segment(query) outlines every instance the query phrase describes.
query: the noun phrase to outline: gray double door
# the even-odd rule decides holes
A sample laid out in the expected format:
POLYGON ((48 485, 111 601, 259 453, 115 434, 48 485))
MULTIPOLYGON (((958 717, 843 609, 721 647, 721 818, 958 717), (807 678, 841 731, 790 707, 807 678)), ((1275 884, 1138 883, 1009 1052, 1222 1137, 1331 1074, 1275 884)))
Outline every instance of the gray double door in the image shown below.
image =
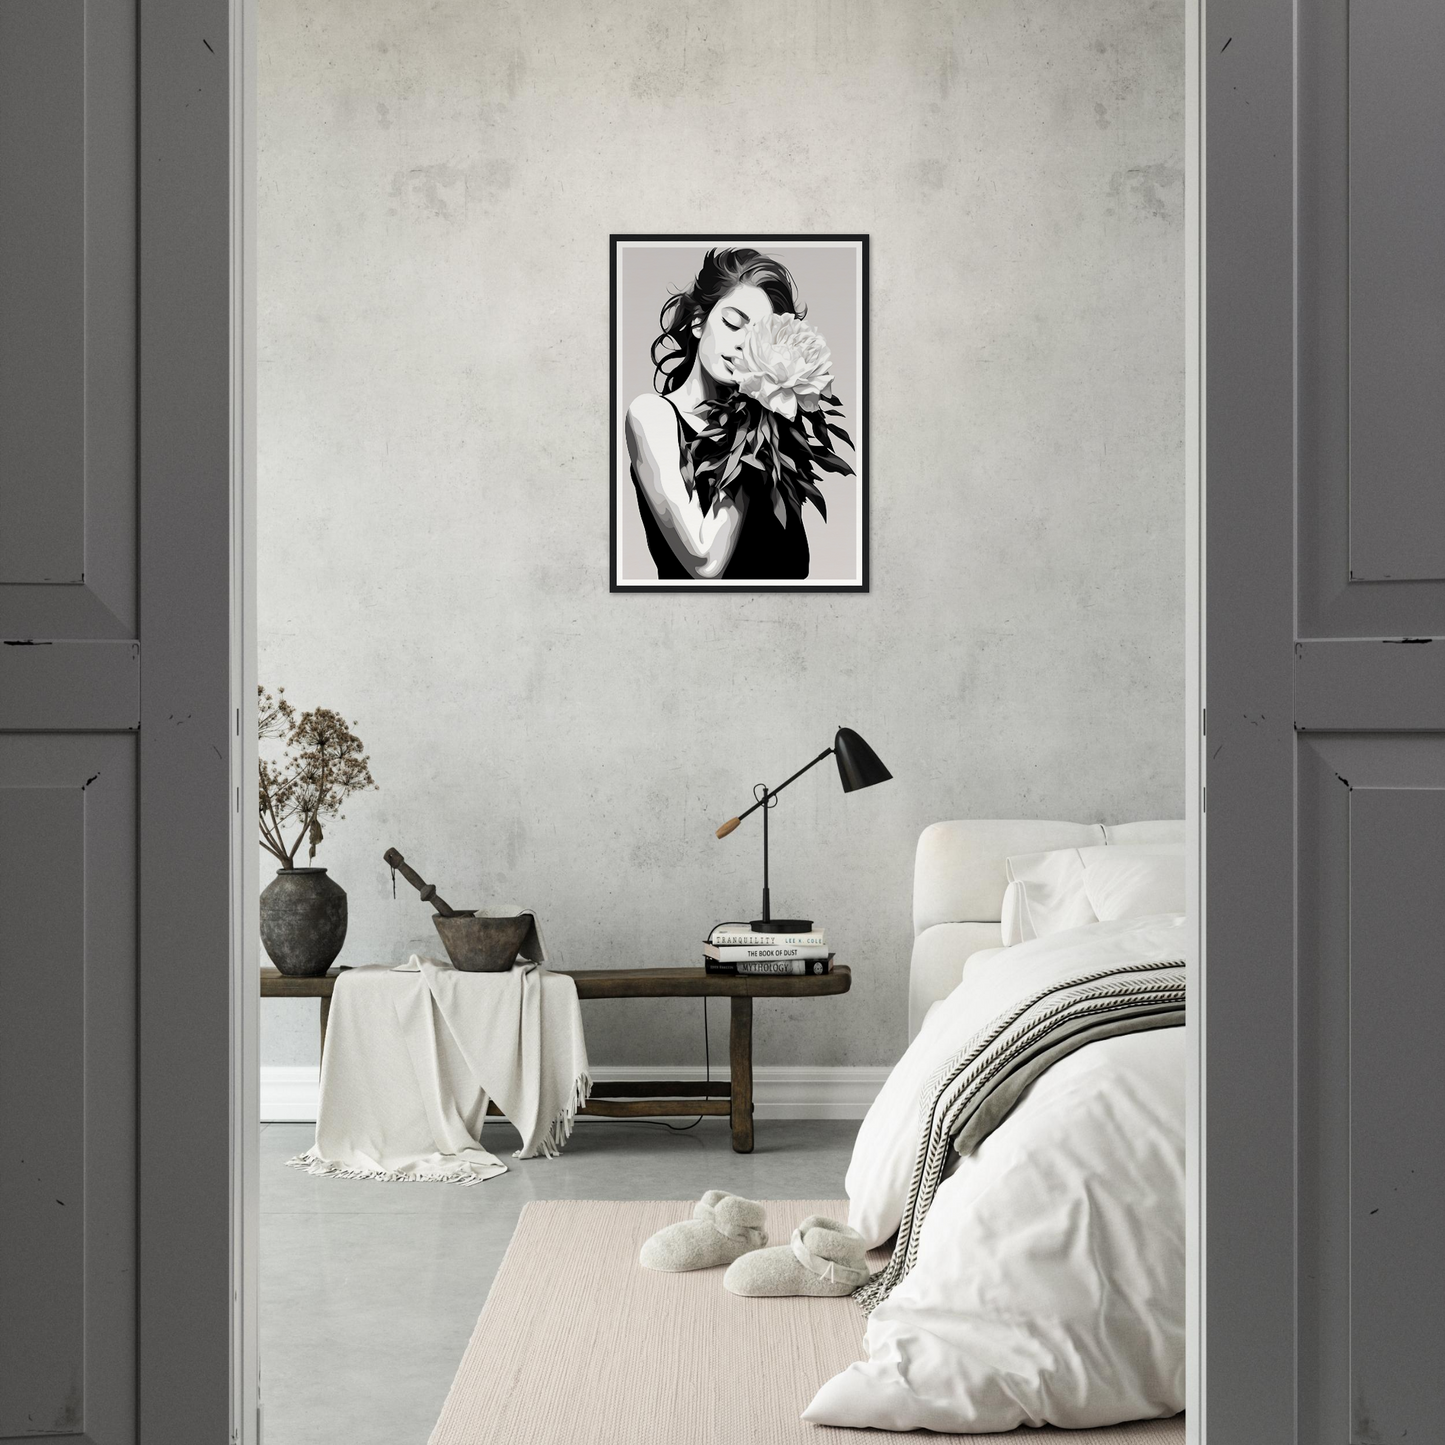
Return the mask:
POLYGON ((0 1441, 41 1439, 109 1444, 230 1441, 237 1413, 230 1354, 235 1323, 231 903, 234 741, 230 647, 231 555, 227 6, 92 0, 0 0, 0 1221, 0 1441))
MULTIPOLYGON (((1210 1445, 1358 1445, 1438 1439, 1445 1414, 1445 1253, 1437 1238, 1445 1183, 1445 181, 1445 9, 1435 0, 1207 0, 1202 51, 1206 76, 1206 971, 1192 1003, 1208 1020, 1203 1094, 1204 1412, 1210 1445)), ((242 787, 234 580, 246 529, 232 484, 236 390, 231 5, 211 0, 0 0, 0 1217, 0 1439, 195 1445, 252 1435, 255 1418, 232 1366, 251 1325, 237 1314, 247 1234, 233 1163, 242 1118, 233 977, 242 787)))
POLYGON ((1445 976, 1445 83, 1445 7, 1436 0, 1210 0, 1203 46, 1206 81, 1206 910, 1204 1145, 1206 1419, 1210 1444, 1366 1445, 1445 1439, 1445 976))

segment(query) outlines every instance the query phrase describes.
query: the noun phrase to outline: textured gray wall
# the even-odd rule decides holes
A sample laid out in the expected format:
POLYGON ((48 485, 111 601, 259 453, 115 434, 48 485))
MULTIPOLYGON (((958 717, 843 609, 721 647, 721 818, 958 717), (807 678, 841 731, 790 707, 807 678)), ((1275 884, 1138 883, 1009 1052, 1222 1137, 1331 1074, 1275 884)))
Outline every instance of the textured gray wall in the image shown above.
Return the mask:
MULTIPOLYGON (((537 907, 560 966, 691 961, 707 925, 755 911, 762 841, 754 819, 722 843, 712 835, 760 779, 781 780, 849 723, 875 744, 897 781, 847 797, 822 767, 789 790, 774 815, 774 909, 816 916, 856 980, 846 999, 757 1010, 759 1063, 887 1064, 905 1044, 912 855, 918 831, 940 817, 1034 816, 1111 820, 1182 813, 1183 0, 994 0, 695 5, 659 0, 409 4, 406 0, 262 0, 260 63, 259 405, 261 678, 356 719, 382 790, 353 801, 318 855, 351 894, 347 962, 392 959, 430 926, 404 882, 395 903, 381 851, 397 845, 458 905, 513 900, 537 907), (870 595, 608 595, 608 232, 871 232, 872 591, 870 595)), ((588 1005, 594 1062, 696 1062, 702 1050, 695 1002, 588 1005)), ((263 1015, 263 1062, 315 1060, 315 1004, 272 1000, 263 1015)))

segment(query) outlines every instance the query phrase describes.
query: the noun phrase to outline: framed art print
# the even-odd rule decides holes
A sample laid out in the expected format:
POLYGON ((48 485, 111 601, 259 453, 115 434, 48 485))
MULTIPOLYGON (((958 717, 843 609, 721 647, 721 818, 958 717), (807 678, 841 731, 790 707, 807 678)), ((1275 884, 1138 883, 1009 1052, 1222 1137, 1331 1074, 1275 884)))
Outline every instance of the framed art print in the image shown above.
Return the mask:
POLYGON ((611 585, 612 591, 868 591, 867 351, 868 236, 745 236, 613 235, 611 239, 611 585))

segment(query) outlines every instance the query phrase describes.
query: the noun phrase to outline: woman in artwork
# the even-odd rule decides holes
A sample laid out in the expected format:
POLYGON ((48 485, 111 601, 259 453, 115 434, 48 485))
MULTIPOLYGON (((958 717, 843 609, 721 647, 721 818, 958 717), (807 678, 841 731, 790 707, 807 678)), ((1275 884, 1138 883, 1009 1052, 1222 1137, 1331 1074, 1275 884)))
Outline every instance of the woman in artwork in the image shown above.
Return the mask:
POLYGON ((655 391, 637 397, 627 409, 625 431, 633 482, 650 552, 660 579, 791 581, 808 577, 811 556, 800 507, 811 500, 827 519, 813 468, 848 473, 853 470, 833 452, 829 434, 847 436, 824 417, 839 417, 827 345, 804 321, 793 278, 781 262, 748 248, 709 249, 691 287, 670 297, 660 313, 661 333, 652 346, 655 391))

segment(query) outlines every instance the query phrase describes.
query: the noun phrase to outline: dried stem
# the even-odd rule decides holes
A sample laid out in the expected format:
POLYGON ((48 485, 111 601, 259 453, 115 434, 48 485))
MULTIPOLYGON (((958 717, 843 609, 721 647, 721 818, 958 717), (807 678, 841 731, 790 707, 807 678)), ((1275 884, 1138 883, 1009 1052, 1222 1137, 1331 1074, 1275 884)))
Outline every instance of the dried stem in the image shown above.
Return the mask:
POLYGON ((339 816, 342 802, 354 793, 376 787, 362 743, 340 715, 329 709, 317 709, 298 715, 280 688, 274 695, 259 687, 259 738, 281 741, 281 757, 260 759, 259 824, 261 846, 290 869, 303 842, 310 840, 310 857, 314 859, 317 844, 322 840, 321 818, 339 816), (293 844, 286 843, 287 824, 296 821, 300 828, 293 844))

